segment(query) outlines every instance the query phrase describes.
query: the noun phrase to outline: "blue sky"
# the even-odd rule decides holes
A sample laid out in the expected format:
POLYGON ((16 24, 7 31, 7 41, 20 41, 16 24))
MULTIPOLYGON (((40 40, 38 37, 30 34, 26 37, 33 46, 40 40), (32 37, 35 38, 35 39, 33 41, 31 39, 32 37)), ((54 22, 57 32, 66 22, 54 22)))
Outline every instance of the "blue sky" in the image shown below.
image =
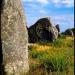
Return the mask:
POLYGON ((39 19, 45 17, 50 17, 51 22, 53 25, 54 26, 57 24, 61 25, 60 26, 61 31, 64 31, 65 29, 74 27, 74 0, 22 0, 22 2, 24 10, 25 16, 26 16, 27 24, 28 27, 32 25, 39 19))

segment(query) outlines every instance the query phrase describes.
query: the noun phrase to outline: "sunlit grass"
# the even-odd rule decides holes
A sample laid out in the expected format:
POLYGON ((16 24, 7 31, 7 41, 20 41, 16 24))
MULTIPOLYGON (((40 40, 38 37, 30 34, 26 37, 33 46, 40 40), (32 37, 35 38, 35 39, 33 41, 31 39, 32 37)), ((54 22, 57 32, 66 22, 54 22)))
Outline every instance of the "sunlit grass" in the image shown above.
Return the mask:
MULTIPOLYGON (((62 70, 62 73, 61 74, 59 73, 59 75, 64 75, 63 74, 64 70, 66 73, 67 74, 64 73, 66 75, 73 75, 74 69, 74 38, 72 37, 66 37, 64 38, 60 38, 55 41, 56 42, 50 43, 38 43, 34 44, 31 46, 29 46, 29 54, 30 62, 29 60, 31 69, 31 71, 34 67, 34 71, 40 69, 42 69, 42 72, 46 72, 43 74, 46 75, 45 73, 47 72, 48 74, 52 72, 52 73, 56 72, 61 72, 62 70), (43 67, 40 67, 41 66, 43 67)), ((36 75, 36 72, 35 74, 32 70, 31 73, 33 72, 34 75, 36 75)), ((38 73, 38 75, 42 75, 40 74, 38 73)), ((54 75, 56 75, 55 73, 54 75)))

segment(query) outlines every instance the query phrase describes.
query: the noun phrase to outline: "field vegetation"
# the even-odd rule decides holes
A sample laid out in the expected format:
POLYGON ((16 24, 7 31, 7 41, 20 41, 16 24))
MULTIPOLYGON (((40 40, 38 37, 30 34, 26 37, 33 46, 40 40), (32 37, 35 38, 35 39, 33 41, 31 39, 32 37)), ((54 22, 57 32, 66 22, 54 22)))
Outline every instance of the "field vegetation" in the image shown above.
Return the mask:
POLYGON ((30 70, 29 75, 74 75, 74 37, 65 36, 61 36, 61 37, 57 39, 57 40, 52 43, 47 42, 45 43, 36 43, 32 45, 29 46, 29 58, 30 70))

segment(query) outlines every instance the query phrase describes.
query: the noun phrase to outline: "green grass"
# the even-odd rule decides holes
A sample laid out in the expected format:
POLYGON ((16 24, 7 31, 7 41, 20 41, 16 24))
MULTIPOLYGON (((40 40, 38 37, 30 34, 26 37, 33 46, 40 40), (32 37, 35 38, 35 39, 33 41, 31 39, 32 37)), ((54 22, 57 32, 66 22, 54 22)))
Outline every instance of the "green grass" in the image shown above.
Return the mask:
POLYGON ((52 43, 38 43, 31 46, 29 46, 29 54, 30 62, 29 60, 30 66, 30 70, 29 75, 43 75, 41 74, 46 75, 51 75, 52 72, 52 75, 74 75, 73 71, 74 73, 74 41, 73 37, 68 37, 62 38, 62 37, 58 39, 54 42, 52 43))

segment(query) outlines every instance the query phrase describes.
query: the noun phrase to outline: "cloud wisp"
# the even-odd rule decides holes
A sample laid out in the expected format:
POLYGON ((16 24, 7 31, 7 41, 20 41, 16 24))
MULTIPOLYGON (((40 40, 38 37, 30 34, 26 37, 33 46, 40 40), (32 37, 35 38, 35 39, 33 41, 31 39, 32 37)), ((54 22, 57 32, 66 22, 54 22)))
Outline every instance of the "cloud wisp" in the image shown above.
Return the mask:
POLYGON ((74 7, 74 0, 21 0, 24 2, 28 2, 33 3, 31 2, 35 3, 39 3, 43 5, 51 4, 51 2, 54 6, 59 7, 65 6, 66 7, 74 7))

